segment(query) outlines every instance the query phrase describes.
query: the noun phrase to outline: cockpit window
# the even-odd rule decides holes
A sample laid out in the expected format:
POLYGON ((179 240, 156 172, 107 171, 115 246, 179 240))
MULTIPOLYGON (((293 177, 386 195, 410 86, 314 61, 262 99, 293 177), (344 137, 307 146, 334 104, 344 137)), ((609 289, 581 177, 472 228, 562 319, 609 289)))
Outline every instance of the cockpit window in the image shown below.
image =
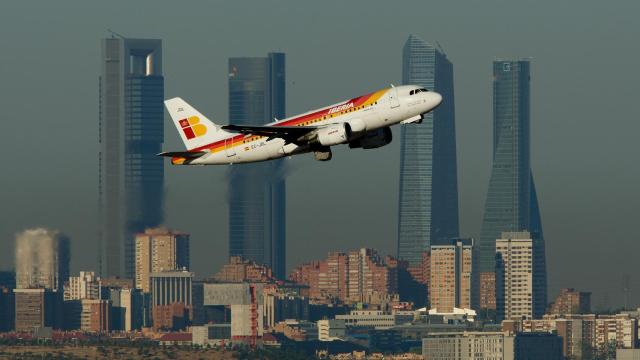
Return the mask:
POLYGON ((426 92, 430 91, 425 88, 420 88, 418 89, 412 90, 410 91, 410 95, 412 95, 422 92, 426 92))

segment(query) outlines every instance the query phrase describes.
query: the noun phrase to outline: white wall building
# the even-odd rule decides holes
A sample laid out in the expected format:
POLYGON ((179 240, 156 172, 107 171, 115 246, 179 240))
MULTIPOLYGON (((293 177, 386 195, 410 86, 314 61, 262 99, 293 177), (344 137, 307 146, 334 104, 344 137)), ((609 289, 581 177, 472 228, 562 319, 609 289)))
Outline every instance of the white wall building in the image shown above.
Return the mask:
POLYGON ((500 239, 496 239, 496 307, 498 319, 530 319, 534 318, 533 290, 533 241, 528 232, 504 232, 500 239))
MULTIPOLYGON (((252 336, 252 326, 254 321, 252 317, 252 305, 245 305, 233 304, 231 306, 231 336, 234 337, 238 336, 242 337, 247 336, 252 336)), ((255 315, 256 335, 260 338, 263 334, 263 305, 253 305, 256 306, 255 315)))
POLYGON ((69 277, 69 280, 64 289, 64 300, 67 301, 71 300, 94 299, 99 299, 100 295, 100 290, 99 279, 94 272, 89 272, 81 271, 78 276, 73 276, 69 277))
POLYGON ((422 344, 422 354, 425 360, 514 360, 514 337, 505 334, 501 332, 464 332, 462 333, 433 333, 424 338, 422 344))

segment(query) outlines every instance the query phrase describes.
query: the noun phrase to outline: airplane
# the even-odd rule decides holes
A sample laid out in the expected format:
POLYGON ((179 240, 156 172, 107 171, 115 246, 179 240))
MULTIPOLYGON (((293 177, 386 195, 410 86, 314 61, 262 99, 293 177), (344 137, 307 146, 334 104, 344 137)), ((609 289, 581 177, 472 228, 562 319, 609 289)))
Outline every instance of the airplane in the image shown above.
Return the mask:
POLYGON ((397 124, 421 123, 425 114, 435 109, 442 101, 442 95, 419 86, 406 85, 394 87, 393 86, 318 109, 261 126, 245 125, 219 125, 212 122, 179 97, 166 100, 165 105, 188 151, 162 152, 158 156, 171 157, 172 165, 215 165, 258 162, 281 158, 304 153, 313 152, 317 161, 329 161, 332 157, 331 146, 345 144, 352 148, 372 149, 388 145, 392 140, 391 126, 397 124))

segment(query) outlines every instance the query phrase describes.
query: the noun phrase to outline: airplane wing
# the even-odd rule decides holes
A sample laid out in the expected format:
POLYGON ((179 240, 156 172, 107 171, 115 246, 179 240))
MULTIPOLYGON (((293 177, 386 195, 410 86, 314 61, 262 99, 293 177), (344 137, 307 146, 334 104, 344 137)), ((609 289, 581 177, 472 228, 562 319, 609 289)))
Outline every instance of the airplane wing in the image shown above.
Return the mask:
POLYGON ((319 128, 318 127, 312 126, 259 126, 237 125, 224 125, 221 129, 237 132, 244 134, 251 135, 266 136, 272 138, 281 138, 288 142, 296 143, 303 142, 302 138, 309 133, 319 128))

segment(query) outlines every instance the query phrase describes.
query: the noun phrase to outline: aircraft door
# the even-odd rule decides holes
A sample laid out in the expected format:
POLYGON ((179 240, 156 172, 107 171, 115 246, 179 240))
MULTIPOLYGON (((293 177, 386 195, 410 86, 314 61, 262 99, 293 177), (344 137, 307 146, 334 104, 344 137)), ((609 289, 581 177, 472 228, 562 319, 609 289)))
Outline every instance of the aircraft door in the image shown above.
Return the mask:
POLYGON ((233 146, 233 137, 225 140, 225 152, 227 157, 231 157, 236 155, 236 152, 234 147, 233 146))
POLYGON ((399 106, 400 104, 397 94, 397 89, 394 87, 392 87, 389 92, 389 98, 390 106, 391 108, 395 108, 399 106))

